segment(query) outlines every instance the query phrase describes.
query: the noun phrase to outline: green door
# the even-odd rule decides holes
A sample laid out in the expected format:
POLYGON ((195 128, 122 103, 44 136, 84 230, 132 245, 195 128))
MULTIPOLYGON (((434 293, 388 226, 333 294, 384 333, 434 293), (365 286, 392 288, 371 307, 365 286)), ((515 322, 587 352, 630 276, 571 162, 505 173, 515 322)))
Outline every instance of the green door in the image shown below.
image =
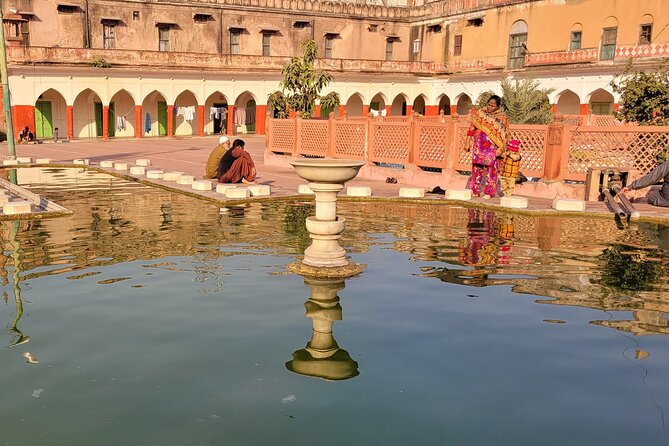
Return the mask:
POLYGON ((37 101, 35 108, 35 123, 36 137, 40 139, 53 137, 52 116, 51 101, 37 101))
POLYGON ((115 137, 116 122, 115 105, 112 101, 109 106, 108 121, 108 136, 111 137, 115 137))
POLYGON ((167 107, 167 103, 163 101, 158 101, 157 105, 158 125, 158 133, 161 137, 167 135, 167 122, 168 116, 167 107))
POLYGON ((96 129, 96 136, 101 137, 102 135, 102 103, 96 102, 94 104, 95 121, 96 129))

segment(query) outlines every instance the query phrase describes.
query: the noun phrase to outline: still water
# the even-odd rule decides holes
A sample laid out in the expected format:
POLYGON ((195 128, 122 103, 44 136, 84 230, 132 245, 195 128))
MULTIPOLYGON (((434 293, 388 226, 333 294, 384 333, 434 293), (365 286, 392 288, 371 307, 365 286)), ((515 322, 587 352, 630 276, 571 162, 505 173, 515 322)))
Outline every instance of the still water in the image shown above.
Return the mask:
POLYGON ((318 281, 287 273, 286 265, 295 260, 310 241, 302 223, 313 209, 309 203, 268 203, 221 209, 205 202, 80 170, 19 170, 19 182, 76 212, 70 218, 1 224, 0 235, 5 255, 0 258, 2 346, 0 350, 0 445, 313 445, 666 445, 669 441, 669 358, 668 229, 645 223, 622 231, 609 221, 525 217, 447 207, 376 203, 340 203, 339 211, 349 222, 342 244, 356 262, 368 265, 363 275, 344 281, 318 281))

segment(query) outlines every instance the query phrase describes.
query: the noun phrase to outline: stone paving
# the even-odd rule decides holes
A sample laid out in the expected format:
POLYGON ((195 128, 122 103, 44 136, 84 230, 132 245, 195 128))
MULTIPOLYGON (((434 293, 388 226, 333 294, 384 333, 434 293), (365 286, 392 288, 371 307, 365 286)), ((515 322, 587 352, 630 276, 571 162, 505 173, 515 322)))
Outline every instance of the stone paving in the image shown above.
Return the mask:
MULTIPOLYGON (((151 166, 146 170, 161 169, 166 172, 177 171, 201 181, 205 162, 211 150, 218 142, 218 135, 209 137, 121 139, 106 141, 97 140, 21 145, 16 146, 17 157, 49 158, 53 164, 73 164, 73 159, 89 159, 92 165, 99 169, 102 161, 124 162, 133 167, 137 159, 151 159, 151 166)), ((246 135, 236 135, 246 141, 246 148, 253 158, 258 172, 257 183, 271 186, 271 197, 298 197, 298 187, 307 183, 297 176, 291 168, 265 164, 263 159, 265 140, 264 136, 246 135)), ((407 198, 399 198, 400 189, 412 186, 405 184, 391 184, 379 181, 357 178, 346 184, 358 189, 370 187, 372 191, 372 197, 344 197, 345 189, 341 195, 341 199, 358 200, 383 199, 393 198, 399 200, 435 204, 445 202, 443 195, 426 194, 424 198, 411 198, 411 192, 407 198)), ((211 191, 197 191, 190 186, 160 179, 149 179, 143 175, 131 175, 144 182, 198 196, 224 204, 227 200, 224 195, 211 191)), ((669 208, 660 208, 641 203, 635 203, 642 219, 669 223, 669 208)), ((551 207, 552 199, 528 197, 528 209, 513 211, 540 215, 558 215, 551 207)), ((559 215, 587 215, 614 218, 604 202, 588 202, 584 212, 566 212, 559 215)), ((470 201, 447 201, 461 205, 501 209, 499 197, 488 200, 477 198, 470 201)), ((118 172, 111 168, 104 168, 111 173, 130 176, 130 172, 118 172)), ((1 144, 0 149, 3 154, 0 158, 6 158, 6 144, 1 144)))

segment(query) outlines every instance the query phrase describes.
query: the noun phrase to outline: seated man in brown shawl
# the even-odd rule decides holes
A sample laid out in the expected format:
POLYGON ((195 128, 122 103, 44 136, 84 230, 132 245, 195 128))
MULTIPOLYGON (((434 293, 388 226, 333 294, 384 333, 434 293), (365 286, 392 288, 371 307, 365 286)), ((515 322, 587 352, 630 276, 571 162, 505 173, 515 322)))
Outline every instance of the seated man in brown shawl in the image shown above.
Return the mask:
POLYGON ((229 138, 226 136, 221 136, 219 139, 219 144, 212 151, 209 156, 205 166, 205 173, 204 178, 212 179, 217 178, 219 165, 221 160, 223 156, 231 147, 229 138))
POLYGON ((254 163, 249 153, 244 150, 245 142, 240 139, 235 139, 232 146, 223 156, 219 165, 217 178, 220 183, 238 183, 255 184, 256 171, 254 163))

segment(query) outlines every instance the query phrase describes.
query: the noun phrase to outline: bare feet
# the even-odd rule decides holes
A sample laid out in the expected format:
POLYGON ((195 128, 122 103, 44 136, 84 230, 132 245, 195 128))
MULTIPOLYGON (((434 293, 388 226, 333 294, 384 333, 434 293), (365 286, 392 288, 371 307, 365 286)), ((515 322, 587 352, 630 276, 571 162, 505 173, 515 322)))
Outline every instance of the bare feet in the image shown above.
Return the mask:
POLYGON ((242 177, 241 182, 244 184, 246 184, 253 185, 257 183, 254 181, 249 181, 243 178, 242 177))

